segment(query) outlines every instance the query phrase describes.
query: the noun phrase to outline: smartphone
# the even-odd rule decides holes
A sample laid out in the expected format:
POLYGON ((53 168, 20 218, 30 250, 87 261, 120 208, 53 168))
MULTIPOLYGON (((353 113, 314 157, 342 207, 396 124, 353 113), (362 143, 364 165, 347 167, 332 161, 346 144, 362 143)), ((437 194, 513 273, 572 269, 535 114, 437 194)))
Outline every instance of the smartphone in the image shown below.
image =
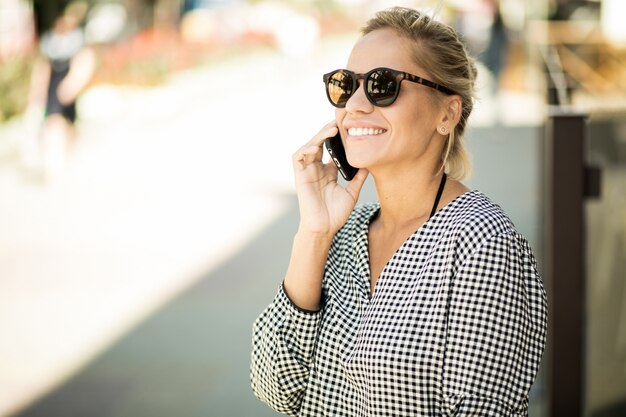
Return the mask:
POLYGON ((345 180, 348 181, 352 180, 358 171, 358 168, 353 167, 348 163, 344 147, 341 138, 340 133, 337 133, 336 135, 325 140, 325 145, 331 158, 337 167, 339 171, 345 180))

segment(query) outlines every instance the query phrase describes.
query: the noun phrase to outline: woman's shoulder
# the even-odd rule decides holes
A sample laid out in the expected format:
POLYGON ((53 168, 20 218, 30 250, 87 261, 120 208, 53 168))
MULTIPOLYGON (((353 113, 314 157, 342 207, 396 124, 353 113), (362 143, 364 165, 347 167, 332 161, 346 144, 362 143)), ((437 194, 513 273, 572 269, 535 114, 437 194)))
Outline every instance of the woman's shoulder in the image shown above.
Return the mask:
POLYGON ((534 265, 535 261, 530 246, 525 238, 518 230, 502 208, 488 197, 477 190, 473 190, 461 195, 451 202, 441 212, 439 236, 441 237, 440 243, 449 243, 439 246, 443 248, 454 248, 457 254, 458 262, 463 263, 470 256, 482 247, 491 247, 499 245, 503 247, 516 248, 515 253, 521 254, 534 265))
POLYGON ((378 213, 380 206, 378 202, 361 202, 356 205, 352 211, 344 227, 345 228, 356 227, 360 228, 365 224, 369 224, 370 220, 378 213))
POLYGON ((484 194, 477 190, 473 190, 460 195, 440 211, 441 217, 441 223, 453 229, 473 234, 480 234, 491 235, 505 233, 515 231, 515 226, 501 207, 484 194))
POLYGON ((375 216, 378 211, 380 206, 377 202, 364 202, 362 203, 358 203, 353 209, 347 221, 337 234, 335 240, 343 241, 349 238, 354 238, 362 233, 364 229, 368 228, 370 220, 375 216))

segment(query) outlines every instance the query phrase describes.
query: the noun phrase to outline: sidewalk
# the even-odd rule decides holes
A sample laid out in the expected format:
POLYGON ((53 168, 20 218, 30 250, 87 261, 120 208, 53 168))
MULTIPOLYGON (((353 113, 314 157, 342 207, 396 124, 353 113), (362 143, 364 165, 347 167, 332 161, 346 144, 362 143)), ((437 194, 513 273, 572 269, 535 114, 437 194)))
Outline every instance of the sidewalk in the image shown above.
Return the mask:
MULTIPOLYGON (((162 416, 276 416, 252 397, 247 379, 251 321, 272 298, 285 270, 297 217, 291 174, 291 153, 334 114, 324 95, 320 75, 331 68, 343 67, 354 38, 347 37, 323 44, 310 60, 294 62, 267 50, 253 56, 237 57, 211 67, 179 74, 165 87, 149 90, 103 87, 89 91, 81 102, 81 145, 68 161, 64 175, 48 186, 23 180, 11 155, 11 140, 0 125, 0 160, 0 363, 0 417, 20 409, 19 416, 157 417, 162 416)), ((526 233, 535 233, 533 192, 539 169, 525 162, 537 148, 537 113, 518 121, 519 110, 537 101, 531 96, 503 95, 505 127, 488 128, 493 119, 486 100, 478 112, 468 141, 475 152, 476 173, 470 185, 504 198, 503 205, 526 233), (501 185, 508 174, 523 187, 515 196, 501 185), (520 177, 513 168, 524 163, 529 176, 520 177), (493 169, 505 171, 493 179, 493 169)), ((374 198, 370 183, 362 198, 374 198)))

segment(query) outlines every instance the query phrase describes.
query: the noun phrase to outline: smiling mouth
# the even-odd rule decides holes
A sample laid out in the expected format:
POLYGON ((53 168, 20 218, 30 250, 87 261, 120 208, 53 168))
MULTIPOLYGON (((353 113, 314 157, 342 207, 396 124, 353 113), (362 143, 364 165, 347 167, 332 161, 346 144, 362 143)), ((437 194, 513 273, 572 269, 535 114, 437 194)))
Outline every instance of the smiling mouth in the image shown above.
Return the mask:
POLYGON ((348 130, 348 134, 352 136, 370 136, 379 135, 385 133, 386 131, 385 129, 365 128, 349 128, 348 130))

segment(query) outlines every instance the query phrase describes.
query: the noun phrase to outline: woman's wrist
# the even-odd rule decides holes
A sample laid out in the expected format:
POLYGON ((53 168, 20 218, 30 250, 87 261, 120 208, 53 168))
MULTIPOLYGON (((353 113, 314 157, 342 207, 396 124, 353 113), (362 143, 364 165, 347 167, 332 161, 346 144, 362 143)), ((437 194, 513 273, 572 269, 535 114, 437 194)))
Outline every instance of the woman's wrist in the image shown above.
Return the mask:
POLYGON ((333 236, 325 233, 316 233, 299 230, 296 234, 294 238, 291 258, 283 286, 291 301, 300 308, 306 310, 314 311, 320 309, 321 290, 325 267, 328 254, 332 242, 333 236))
POLYGON ((301 225, 298 229, 296 233, 294 238, 294 242, 299 241, 318 248, 322 248, 326 247, 329 249, 335 234, 336 233, 330 232, 323 232, 319 231, 311 230, 301 225))

